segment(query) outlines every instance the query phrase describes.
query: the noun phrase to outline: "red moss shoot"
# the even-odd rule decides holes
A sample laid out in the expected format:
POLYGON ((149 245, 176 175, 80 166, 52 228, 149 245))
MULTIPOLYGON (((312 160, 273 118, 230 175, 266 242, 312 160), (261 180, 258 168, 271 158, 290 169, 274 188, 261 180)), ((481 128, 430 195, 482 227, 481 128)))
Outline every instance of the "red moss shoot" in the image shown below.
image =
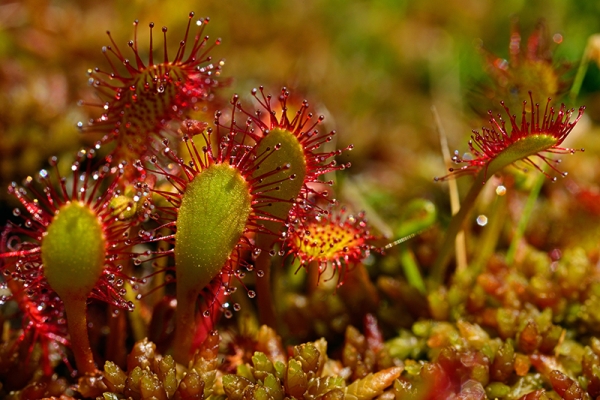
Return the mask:
POLYGON ((297 226, 290 230, 289 235, 285 243, 287 254, 291 254, 304 266, 310 263, 317 263, 319 270, 319 278, 332 266, 331 276, 325 279, 331 279, 338 273, 338 286, 343 284, 346 270, 363 261, 370 253, 373 248, 372 242, 375 238, 370 232, 363 212, 356 215, 348 214, 345 206, 324 214, 313 215, 301 226, 297 226))
POLYGON ((536 157, 541 160, 557 173, 562 176, 566 176, 567 172, 562 172, 554 165, 560 161, 552 159, 547 155, 558 154, 574 154, 576 149, 561 147, 562 143, 573 129, 583 114, 585 107, 580 107, 578 114, 574 121, 570 122, 574 109, 566 109, 564 104, 557 110, 550 106, 550 99, 548 99, 543 115, 540 120, 539 104, 534 103, 530 92, 531 106, 528 112, 525 107, 527 102, 523 102, 522 118, 519 124, 515 115, 511 115, 508 107, 501 103, 509 117, 510 127, 507 127, 505 122, 499 114, 496 119, 490 110, 490 128, 483 127, 481 132, 474 130, 469 145, 471 157, 460 157, 456 151, 452 160, 456 163, 466 164, 458 169, 450 168, 451 174, 435 180, 442 180, 450 176, 483 172, 483 184, 487 178, 506 166, 521 161, 535 168, 553 180, 557 180, 543 170, 541 166, 532 159, 536 157))
MULTIPOLYGON (((116 141, 113 157, 116 163, 124 160, 130 163, 142 157, 153 143, 155 138, 162 138, 161 131, 169 120, 183 120, 188 112, 200 109, 200 104, 209 101, 213 98, 212 90, 219 85, 217 79, 224 61, 213 64, 208 54, 213 46, 206 48, 209 38, 203 35, 204 27, 210 22, 208 18, 197 20, 198 30, 192 43, 187 42, 194 13, 190 12, 187 28, 173 59, 169 59, 166 38, 167 28, 163 27, 164 42, 163 59, 156 63, 153 54, 153 34, 154 23, 150 23, 150 50, 147 65, 142 60, 138 52, 137 33, 138 20, 134 21, 134 39, 128 43, 135 58, 135 65, 123 54, 107 30, 112 46, 104 46, 102 50, 111 66, 112 71, 107 72, 97 68, 89 70, 90 82, 96 89, 104 104, 87 104, 103 108, 102 115, 85 126, 80 121, 79 126, 83 131, 101 131, 106 133, 101 142, 116 141), (123 68, 118 65, 123 65, 127 72, 122 72, 123 68), (113 63, 114 57, 119 63, 113 63)), ((220 39, 216 39, 215 45, 220 44, 220 39)))
MULTIPOLYGON (((41 193, 33 184, 34 178, 28 177, 23 188, 13 182, 8 189, 21 203, 27 212, 23 224, 9 223, 2 233, 7 251, 0 254, 4 262, 1 272, 22 287, 34 303, 55 293, 59 296, 65 309, 70 340, 79 372, 86 374, 95 373, 95 367, 87 333, 86 310, 88 298, 94 298, 122 309, 132 310, 134 304, 124 299, 126 281, 134 283, 134 279, 124 275, 122 264, 132 256, 127 250, 131 243, 128 238, 129 230, 134 221, 124 221, 119 218, 127 204, 115 209, 112 201, 120 196, 120 178, 123 173, 123 165, 116 167, 102 166, 98 171, 92 171, 91 162, 94 152, 81 150, 72 166, 73 176, 68 179, 59 175, 56 156, 50 159, 50 164, 54 169, 58 185, 52 184, 49 171, 40 170, 39 178, 44 187, 41 193)), ((15 209, 14 214, 20 217, 21 209, 15 209)))
MULTIPOLYGON (((262 250, 254 243, 254 235, 261 234, 277 237, 281 228, 270 230, 263 226, 266 220, 280 227, 286 220, 273 215, 270 211, 280 200, 272 194, 282 190, 286 182, 295 178, 285 173, 290 167, 286 162, 271 169, 264 167, 265 161, 274 158, 277 153, 284 151, 281 145, 276 144, 261 151, 249 136, 219 123, 220 111, 217 115, 216 132, 199 121, 185 121, 182 125, 183 142, 191 160, 187 163, 170 148, 168 140, 164 141, 164 155, 170 159, 178 171, 168 170, 160 164, 154 155, 150 160, 156 169, 149 168, 148 172, 164 176, 173 188, 154 191, 166 199, 173 207, 157 208, 171 221, 159 228, 168 227, 174 229, 176 234, 166 237, 157 236, 151 232, 144 232, 147 241, 160 240, 172 240, 174 247, 177 298, 175 352, 175 357, 178 362, 186 364, 191 356, 194 320, 197 298, 212 280, 223 281, 209 298, 217 299, 219 290, 229 294, 235 289, 231 286, 229 277, 242 278, 247 270, 252 270, 253 266, 246 261, 244 255, 258 256, 262 250)), ((238 100, 235 95, 232 103, 234 108, 238 100)), ((254 297, 254 292, 249 292, 250 297, 254 297)))

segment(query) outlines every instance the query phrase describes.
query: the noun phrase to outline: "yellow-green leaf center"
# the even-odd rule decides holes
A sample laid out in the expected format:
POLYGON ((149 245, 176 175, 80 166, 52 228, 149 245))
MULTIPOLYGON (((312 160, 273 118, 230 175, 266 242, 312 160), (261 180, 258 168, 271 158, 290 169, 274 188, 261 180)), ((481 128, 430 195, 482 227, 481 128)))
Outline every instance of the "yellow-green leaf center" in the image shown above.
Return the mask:
POLYGON ((50 285, 64 301, 77 299, 82 300, 86 299, 102 274, 106 253, 106 244, 101 222, 96 214, 84 203, 76 202, 70 202, 61 207, 47 229, 47 233, 43 239, 41 249, 44 274, 50 285))
POLYGON ((248 184, 237 169, 227 164, 215 164, 200 172, 187 186, 178 211, 175 251, 178 291, 200 290, 208 284, 222 269, 238 243, 245 230, 251 211, 252 200, 248 184))
MULTIPOLYGON (((274 128, 259 142, 257 154, 262 154, 278 147, 279 149, 275 151, 260 163, 259 167, 252 176, 256 178, 270 171, 282 168, 280 172, 264 178, 261 184, 267 190, 277 188, 279 190, 270 190, 267 196, 283 200, 283 202, 274 202, 266 211, 273 216, 283 220, 287 219, 292 203, 299 195, 307 173, 307 165, 303 147, 293 133, 282 129, 274 128), (268 183, 272 183, 272 187, 268 187, 268 183)), ((274 222, 266 221, 265 225, 276 234, 279 229, 274 222)))
POLYGON ((487 176, 491 176, 503 168, 513 163, 527 158, 549 149, 556 145, 557 140, 554 136, 546 134, 534 134, 536 135, 527 136, 515 142, 499 153, 490 163, 487 169, 487 176))

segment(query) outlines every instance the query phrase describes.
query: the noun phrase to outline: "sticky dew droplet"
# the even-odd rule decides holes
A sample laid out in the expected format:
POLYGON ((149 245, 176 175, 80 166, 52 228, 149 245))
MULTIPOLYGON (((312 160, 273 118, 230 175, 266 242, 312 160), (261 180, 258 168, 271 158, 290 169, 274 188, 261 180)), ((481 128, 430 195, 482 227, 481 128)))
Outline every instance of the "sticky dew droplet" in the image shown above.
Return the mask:
POLYGON ((487 225, 488 221, 488 218, 484 215, 479 215, 476 220, 476 221, 479 226, 483 226, 487 225))

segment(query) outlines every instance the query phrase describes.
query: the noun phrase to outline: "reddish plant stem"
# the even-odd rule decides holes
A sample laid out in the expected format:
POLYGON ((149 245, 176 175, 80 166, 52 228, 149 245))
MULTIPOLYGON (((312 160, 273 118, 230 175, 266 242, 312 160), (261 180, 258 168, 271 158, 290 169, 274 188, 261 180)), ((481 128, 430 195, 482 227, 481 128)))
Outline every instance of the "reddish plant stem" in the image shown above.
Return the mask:
POLYGON ((483 168, 477 175, 470 189, 462 203, 459 212, 454 214, 444 236, 444 241, 432 268, 430 277, 436 288, 444 284, 446 277, 448 265, 455 251, 455 240, 457 235, 462 229, 467 217, 474 206, 478 197, 484 186, 486 179, 486 173, 492 174, 496 172, 495 170, 491 171, 487 171, 483 168))
MULTIPOLYGON (((191 357, 191 351, 194 338, 196 331, 196 304, 199 294, 199 290, 191 289, 184 293, 177 293, 178 302, 176 312, 176 318, 175 337, 173 347, 173 356, 175 361, 187 367, 191 357)), ((181 285, 184 286, 180 284, 177 288, 178 292, 181 285)))
MULTIPOLYGON (((344 272, 343 284, 338 288, 338 292, 348 306, 355 317, 360 316, 360 318, 368 313, 376 313, 379 300, 379 296, 376 288, 369 277, 368 272, 363 263, 358 263, 349 271, 344 272)), ((356 319, 355 323, 359 324, 360 320, 356 319)))
POLYGON ((106 345, 106 359, 110 360, 122 368, 126 368, 127 350, 125 344, 127 335, 126 316, 121 309, 117 315, 113 314, 117 308, 113 306, 109 306, 107 312, 108 324, 110 335, 106 345))
POLYGON ((257 257, 255 268, 262 273, 261 277, 256 279, 256 284, 257 300, 260 320, 261 324, 267 325, 275 329, 277 328, 277 320, 275 307, 272 295, 271 274, 271 257, 265 250, 257 257))
POLYGON ((97 373, 97 369, 94 361, 89 339, 87 324, 87 303, 86 299, 62 299, 64 303, 68 329, 70 337, 71 346, 75 359, 77 369, 80 375, 93 375, 97 373))

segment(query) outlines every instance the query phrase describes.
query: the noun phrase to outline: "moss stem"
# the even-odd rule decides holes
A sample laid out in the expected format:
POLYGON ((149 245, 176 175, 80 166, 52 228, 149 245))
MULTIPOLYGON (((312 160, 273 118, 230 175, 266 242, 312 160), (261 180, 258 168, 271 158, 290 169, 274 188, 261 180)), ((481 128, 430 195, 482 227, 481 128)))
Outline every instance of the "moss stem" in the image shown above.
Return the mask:
POLYGON ((399 248, 400 256, 400 260, 406 278, 408 282, 412 287, 416 289, 422 294, 426 294, 426 288, 420 272, 419 266, 412 251, 406 243, 402 243, 399 248))
POLYGON ((507 195, 502 196, 496 196, 491 207, 488 218, 489 222, 486 226, 481 238, 477 246, 478 251, 471 264, 470 269, 474 277, 478 275, 482 272, 497 246, 499 238, 507 216, 507 195))
POLYGON ((506 262, 509 267, 514 262, 517 248, 523 237, 535 205, 539 196, 542 187, 545 181, 545 175, 536 176, 536 179, 531 189, 519 221, 517 227, 506 255, 506 262))
POLYGON ((447 271, 448 264, 455 250, 455 239, 457 235, 462 229, 465 221, 468 215, 474 206, 477 198, 485 185, 481 183, 486 181, 486 170, 484 167, 477 175, 467 195, 463 201, 459 211, 453 216, 446 232, 443 243, 432 268, 431 278, 436 287, 443 284, 447 271))
POLYGON ((584 78, 586 74, 590 60, 590 55, 592 44, 591 37, 586 46, 575 77, 573 83, 569 92, 569 97, 571 101, 575 101, 579 93, 583 83, 584 78))

